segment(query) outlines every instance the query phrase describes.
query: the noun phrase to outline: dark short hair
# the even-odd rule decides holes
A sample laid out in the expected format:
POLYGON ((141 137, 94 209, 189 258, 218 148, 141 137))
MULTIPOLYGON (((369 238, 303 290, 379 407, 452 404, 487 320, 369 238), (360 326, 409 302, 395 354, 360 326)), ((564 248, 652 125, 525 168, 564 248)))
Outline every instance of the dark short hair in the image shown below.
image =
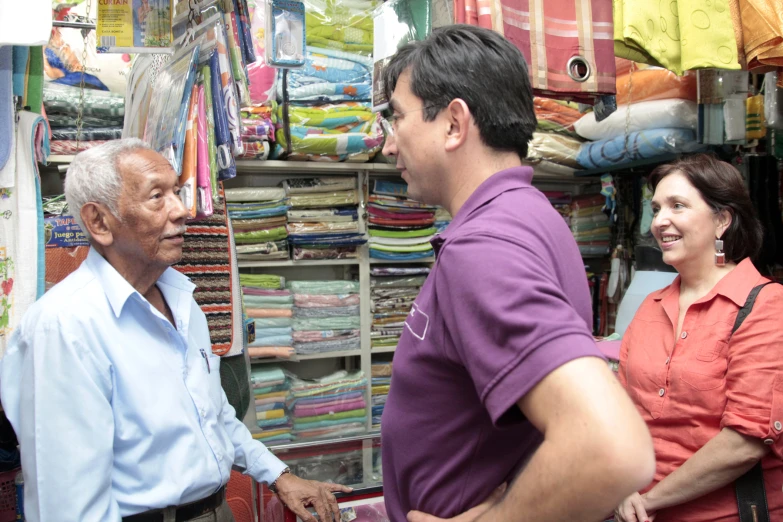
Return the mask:
POLYGON ((648 177, 648 185, 654 191, 663 178, 674 173, 680 173, 685 176, 715 213, 728 210, 732 216, 731 224, 723 234, 724 250, 727 260, 737 263, 748 257, 755 258, 761 248, 763 236, 763 229, 741 174, 734 166, 710 154, 699 154, 685 157, 668 164, 657 166, 648 177))
POLYGON ((532 90, 524 57, 520 51, 504 37, 493 31, 477 27, 457 24, 437 29, 424 41, 413 41, 400 48, 385 69, 383 78, 385 94, 389 99, 401 74, 410 70, 411 91, 424 102, 423 119, 431 122, 454 99, 462 99, 467 105, 477 125, 483 144, 497 150, 517 152, 523 160, 527 155, 528 145, 537 123, 534 110, 532 90))

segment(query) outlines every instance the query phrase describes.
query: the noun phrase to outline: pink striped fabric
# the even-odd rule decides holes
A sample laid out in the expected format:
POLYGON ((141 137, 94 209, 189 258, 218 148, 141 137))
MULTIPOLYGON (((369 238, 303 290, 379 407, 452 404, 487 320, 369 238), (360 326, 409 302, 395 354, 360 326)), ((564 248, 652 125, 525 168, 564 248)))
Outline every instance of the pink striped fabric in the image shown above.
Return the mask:
POLYGON ((613 35, 612 0, 501 0, 504 31, 506 37, 521 50, 527 62, 533 89, 537 95, 553 98, 566 98, 576 101, 592 104, 596 96, 615 93, 615 71, 613 35), (570 78, 567 72, 567 64, 571 58, 579 55, 589 64, 591 73, 585 82, 578 82, 570 78))

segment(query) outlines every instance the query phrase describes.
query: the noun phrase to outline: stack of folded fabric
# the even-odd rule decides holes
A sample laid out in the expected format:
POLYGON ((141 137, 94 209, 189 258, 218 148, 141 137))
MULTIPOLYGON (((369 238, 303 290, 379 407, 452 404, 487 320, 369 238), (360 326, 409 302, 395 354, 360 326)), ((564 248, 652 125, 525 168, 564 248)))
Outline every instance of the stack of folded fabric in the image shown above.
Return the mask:
POLYGON ((547 132, 556 133, 575 138, 579 138, 574 129, 574 125, 583 115, 579 110, 577 104, 563 101, 540 97, 534 97, 534 108, 537 121, 537 130, 540 132, 547 132))
POLYGON ((52 131, 51 154, 60 155, 72 155, 110 140, 122 138, 125 99, 123 95, 95 89, 85 89, 83 105, 82 132, 77 141, 77 124, 81 95, 81 88, 46 81, 43 91, 43 102, 52 131))
POLYGON ((543 191, 544 194, 555 209, 564 219, 566 223, 570 223, 571 209, 572 198, 571 193, 559 191, 543 191))
POLYGON ((368 208, 369 213, 370 257, 393 261, 423 259, 434 255, 430 241, 438 230, 435 226, 437 207, 428 206, 407 198, 407 184, 381 180, 377 180, 374 184, 373 192, 370 196, 368 208))
POLYGON ((582 141, 574 129, 574 125, 583 115, 578 111, 577 104, 540 97, 534 97, 534 104, 535 112, 537 119, 537 129, 528 145, 528 159, 537 162, 549 162, 571 168, 582 168, 576 160, 582 141))
POLYGON ((444 231, 452 221, 452 216, 445 208, 438 206, 437 208, 436 206, 434 226, 439 234, 444 231))
POLYGON ((243 108, 241 112, 242 124, 242 132, 241 139, 244 151, 242 155, 238 156, 238 159, 247 159, 264 160, 268 159, 271 151, 271 142, 275 142, 275 125, 277 121, 275 101, 260 105, 243 108))
POLYGON ((315 259, 341 259, 358 257, 358 247, 366 243, 367 239, 359 230, 357 206, 359 197, 356 188, 356 177, 328 177, 324 178, 295 178, 284 181, 283 185, 291 206, 287 216, 288 239, 293 248, 293 260, 315 259))
POLYGON ((278 121, 287 121, 288 129, 278 129, 275 157, 287 155, 288 159, 326 161, 369 161, 382 148, 383 136, 378 117, 371 109, 373 33, 373 12, 379 2, 372 0, 354 0, 347 2, 332 0, 305 0, 306 34, 305 67, 287 70, 287 80, 284 87, 280 71, 278 99, 289 99, 290 105, 278 109, 278 121), (287 110, 287 120, 282 114, 287 110))
POLYGON ((372 376, 371 380, 372 388, 371 400, 372 408, 372 429, 376 430, 381 428, 381 418, 387 399, 391 382, 392 370, 392 362, 384 363, 373 363, 371 367, 372 376))
POLYGON ((271 443, 291 441, 293 437, 292 432, 292 424, 286 404, 288 397, 290 384, 288 379, 281 368, 263 365, 255 365, 251 371, 251 386, 253 390, 257 424, 259 431, 254 431, 252 437, 267 444, 271 443))
POLYGON ((349 373, 343 370, 315 380, 304 380, 291 375, 290 397, 287 405, 293 421, 293 436, 296 441, 338 437, 344 435, 353 435, 366 431, 367 414, 366 403, 366 394, 367 380, 362 372, 349 373))
POLYGON ((285 288, 285 278, 276 275, 266 274, 240 274, 245 313, 250 318, 254 320, 255 326, 255 339, 248 347, 248 353, 250 357, 257 358, 276 357, 286 359, 294 354, 292 333, 293 319, 293 298, 290 291, 285 288))
POLYGON ((333 281, 290 281, 287 286, 293 294, 293 346, 296 353, 302 355, 340 351, 360 350, 361 346, 360 333, 359 282, 335 280, 333 281))
POLYGON ((287 231, 286 227, 287 221, 286 214, 289 207, 284 189, 269 187, 253 187, 225 189, 228 210, 232 223, 237 250, 237 258, 241 261, 261 261, 288 258, 287 231))
POLYGON ((609 218, 602 210, 605 204, 606 198, 600 194, 575 196, 572 201, 569 221, 571 230, 583 256, 589 256, 608 255, 610 251, 611 232, 609 218))
POLYGON ((424 266, 407 266, 403 267, 385 266, 374 266, 371 270, 371 308, 373 315, 371 331, 371 348, 395 348, 403 331, 405 320, 431 268, 424 266))

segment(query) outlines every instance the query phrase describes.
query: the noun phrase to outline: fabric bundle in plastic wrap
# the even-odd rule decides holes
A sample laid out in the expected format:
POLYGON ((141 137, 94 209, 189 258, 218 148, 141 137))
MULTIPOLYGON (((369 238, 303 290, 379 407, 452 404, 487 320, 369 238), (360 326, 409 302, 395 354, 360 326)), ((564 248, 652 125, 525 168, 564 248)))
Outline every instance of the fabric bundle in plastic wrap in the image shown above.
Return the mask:
POLYGON ((527 159, 532 160, 545 160, 573 168, 580 168, 579 164, 576 160, 582 141, 571 137, 553 133, 549 133, 535 132, 531 140, 528 145, 528 154, 527 159))
POLYGON ((392 362, 386 362, 384 363, 373 363, 371 366, 371 382, 372 386, 371 391, 372 423, 373 430, 381 428, 382 415, 388 396, 392 373, 392 362))
POLYGON ((594 168, 614 166, 633 161, 674 153, 688 153, 703 150, 705 146, 697 142, 695 132, 687 129, 668 129, 664 128, 639 131, 609 139, 583 143, 576 160, 585 168, 594 168))
POLYGON ((366 392, 367 380, 362 372, 349 373, 342 370, 319 379, 306 380, 290 375, 290 395, 287 404, 293 423, 293 436, 296 441, 330 438, 366 432, 367 412, 366 392))
POLYGON ((589 256, 608 255, 610 251, 611 232, 610 223, 607 215, 602 210, 605 204, 606 198, 600 194, 575 196, 571 203, 569 224, 582 256, 589 256))
POLYGON ((43 89, 43 102, 53 134, 52 154, 63 155, 72 155, 120 136, 123 128, 125 98, 119 94, 93 89, 85 89, 83 103, 84 126, 78 146, 76 128, 79 108, 82 103, 82 93, 79 87, 47 82, 43 89))
POLYGON ((287 229, 295 260, 320 259, 345 259, 358 257, 358 248, 368 241, 359 228, 357 204, 358 196, 355 177, 326 177, 324 178, 296 178, 285 180, 283 186, 291 204, 289 212, 287 229))
POLYGON ((240 274, 240 279, 245 315, 254 322, 255 330, 255 339, 248 344, 248 355, 252 358, 275 358, 288 359, 294 354, 292 334, 293 316, 292 310, 293 304, 292 293, 285 288, 285 277, 269 274, 240 274))
POLYGON ((371 310, 373 314, 371 330, 371 348, 395 348, 403 331, 405 320, 430 270, 428 266, 411 266, 375 265, 371 270, 371 310))
POLYGON ((644 66, 625 60, 629 65, 629 70, 622 74, 618 73, 616 84, 617 91, 616 96, 616 101, 618 105, 665 99, 680 99, 696 101, 697 97, 697 76, 695 72, 686 72, 683 76, 679 76, 663 68, 644 66))
POLYGON ((277 120, 276 103, 272 101, 265 105, 246 107, 241 110, 242 131, 241 138, 244 152, 236 159, 244 159, 267 160, 272 150, 272 145, 275 140, 275 135, 277 120))
POLYGON ((338 281, 290 281, 287 286, 293 294, 293 344, 295 352, 302 355, 340 351, 360 350, 360 333, 359 284, 355 281, 338 281))
MULTIPOLYGON (((288 118, 291 149, 288 153, 288 141, 285 128, 278 129, 276 133, 277 143, 275 150, 275 157, 286 155, 289 159, 298 160, 367 162, 382 148, 383 136, 377 114, 373 113, 368 103, 344 102, 343 103, 314 106, 288 106, 288 118)), ((278 120, 286 121, 283 113, 287 108, 282 106, 278 108, 278 120)))
POLYGON ((292 429, 293 425, 286 404, 288 400, 290 384, 288 377, 279 367, 264 365, 253 365, 250 377, 258 430, 253 430, 253 438, 269 444, 293 441, 292 429))
POLYGON ((617 111, 601 121, 597 122, 594 113, 588 113, 574 124, 576 132, 582 137, 588 140, 595 141, 609 139, 629 133, 639 131, 666 128, 674 128, 695 130, 697 126, 697 106, 695 102, 681 99, 666 99, 662 100, 648 101, 619 106, 617 111))
POLYGON ((579 110, 577 104, 546 98, 536 96, 534 99, 534 108, 537 121, 537 129, 541 132, 552 132, 572 137, 578 137, 574 130, 574 123, 580 119, 583 115, 579 110))
MULTIPOLYGON (((292 69, 288 72, 287 89, 289 101, 322 101, 327 102, 350 101, 368 101, 371 97, 371 75, 372 59, 368 56, 332 49, 307 46, 305 67, 298 69, 292 69)), ((278 87, 282 86, 282 81, 278 81, 278 87)), ((284 97, 281 90, 279 98, 284 97)))
POLYGON ((226 189, 227 208, 234 228, 234 236, 237 246, 238 259, 244 261, 262 261, 288 258, 287 232, 286 227, 287 222, 286 213, 289 207, 285 192, 282 188, 270 187, 254 187, 252 188, 238 188, 226 189))
MULTIPOLYGON (((407 198, 407 184, 382 180, 376 180, 369 199, 368 210, 369 215, 370 257, 392 261, 423 259, 434 255, 430 241, 438 230, 435 226, 437 207, 425 205, 407 198)), ((447 222, 447 216, 441 212, 442 223, 447 222)))

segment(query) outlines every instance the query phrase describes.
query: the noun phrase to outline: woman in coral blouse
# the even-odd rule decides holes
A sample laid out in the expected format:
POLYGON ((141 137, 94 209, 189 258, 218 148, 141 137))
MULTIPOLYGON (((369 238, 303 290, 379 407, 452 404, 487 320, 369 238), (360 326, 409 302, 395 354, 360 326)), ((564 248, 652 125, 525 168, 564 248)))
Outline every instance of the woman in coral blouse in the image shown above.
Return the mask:
POLYGON ((648 181, 654 192, 652 231, 662 251, 664 262, 676 268, 679 275, 671 285, 646 297, 623 338, 618 376, 647 423, 654 441, 657 465, 653 483, 646 489, 627 498, 614 512, 620 522, 737 522, 739 518, 734 482, 761 461, 771 521, 783 520, 783 304, 783 285, 771 284, 761 289, 751 313, 732 336, 731 329, 752 288, 769 281, 760 275, 750 260, 761 249, 762 231, 740 173, 732 166, 709 155, 696 155, 654 169, 648 181))

